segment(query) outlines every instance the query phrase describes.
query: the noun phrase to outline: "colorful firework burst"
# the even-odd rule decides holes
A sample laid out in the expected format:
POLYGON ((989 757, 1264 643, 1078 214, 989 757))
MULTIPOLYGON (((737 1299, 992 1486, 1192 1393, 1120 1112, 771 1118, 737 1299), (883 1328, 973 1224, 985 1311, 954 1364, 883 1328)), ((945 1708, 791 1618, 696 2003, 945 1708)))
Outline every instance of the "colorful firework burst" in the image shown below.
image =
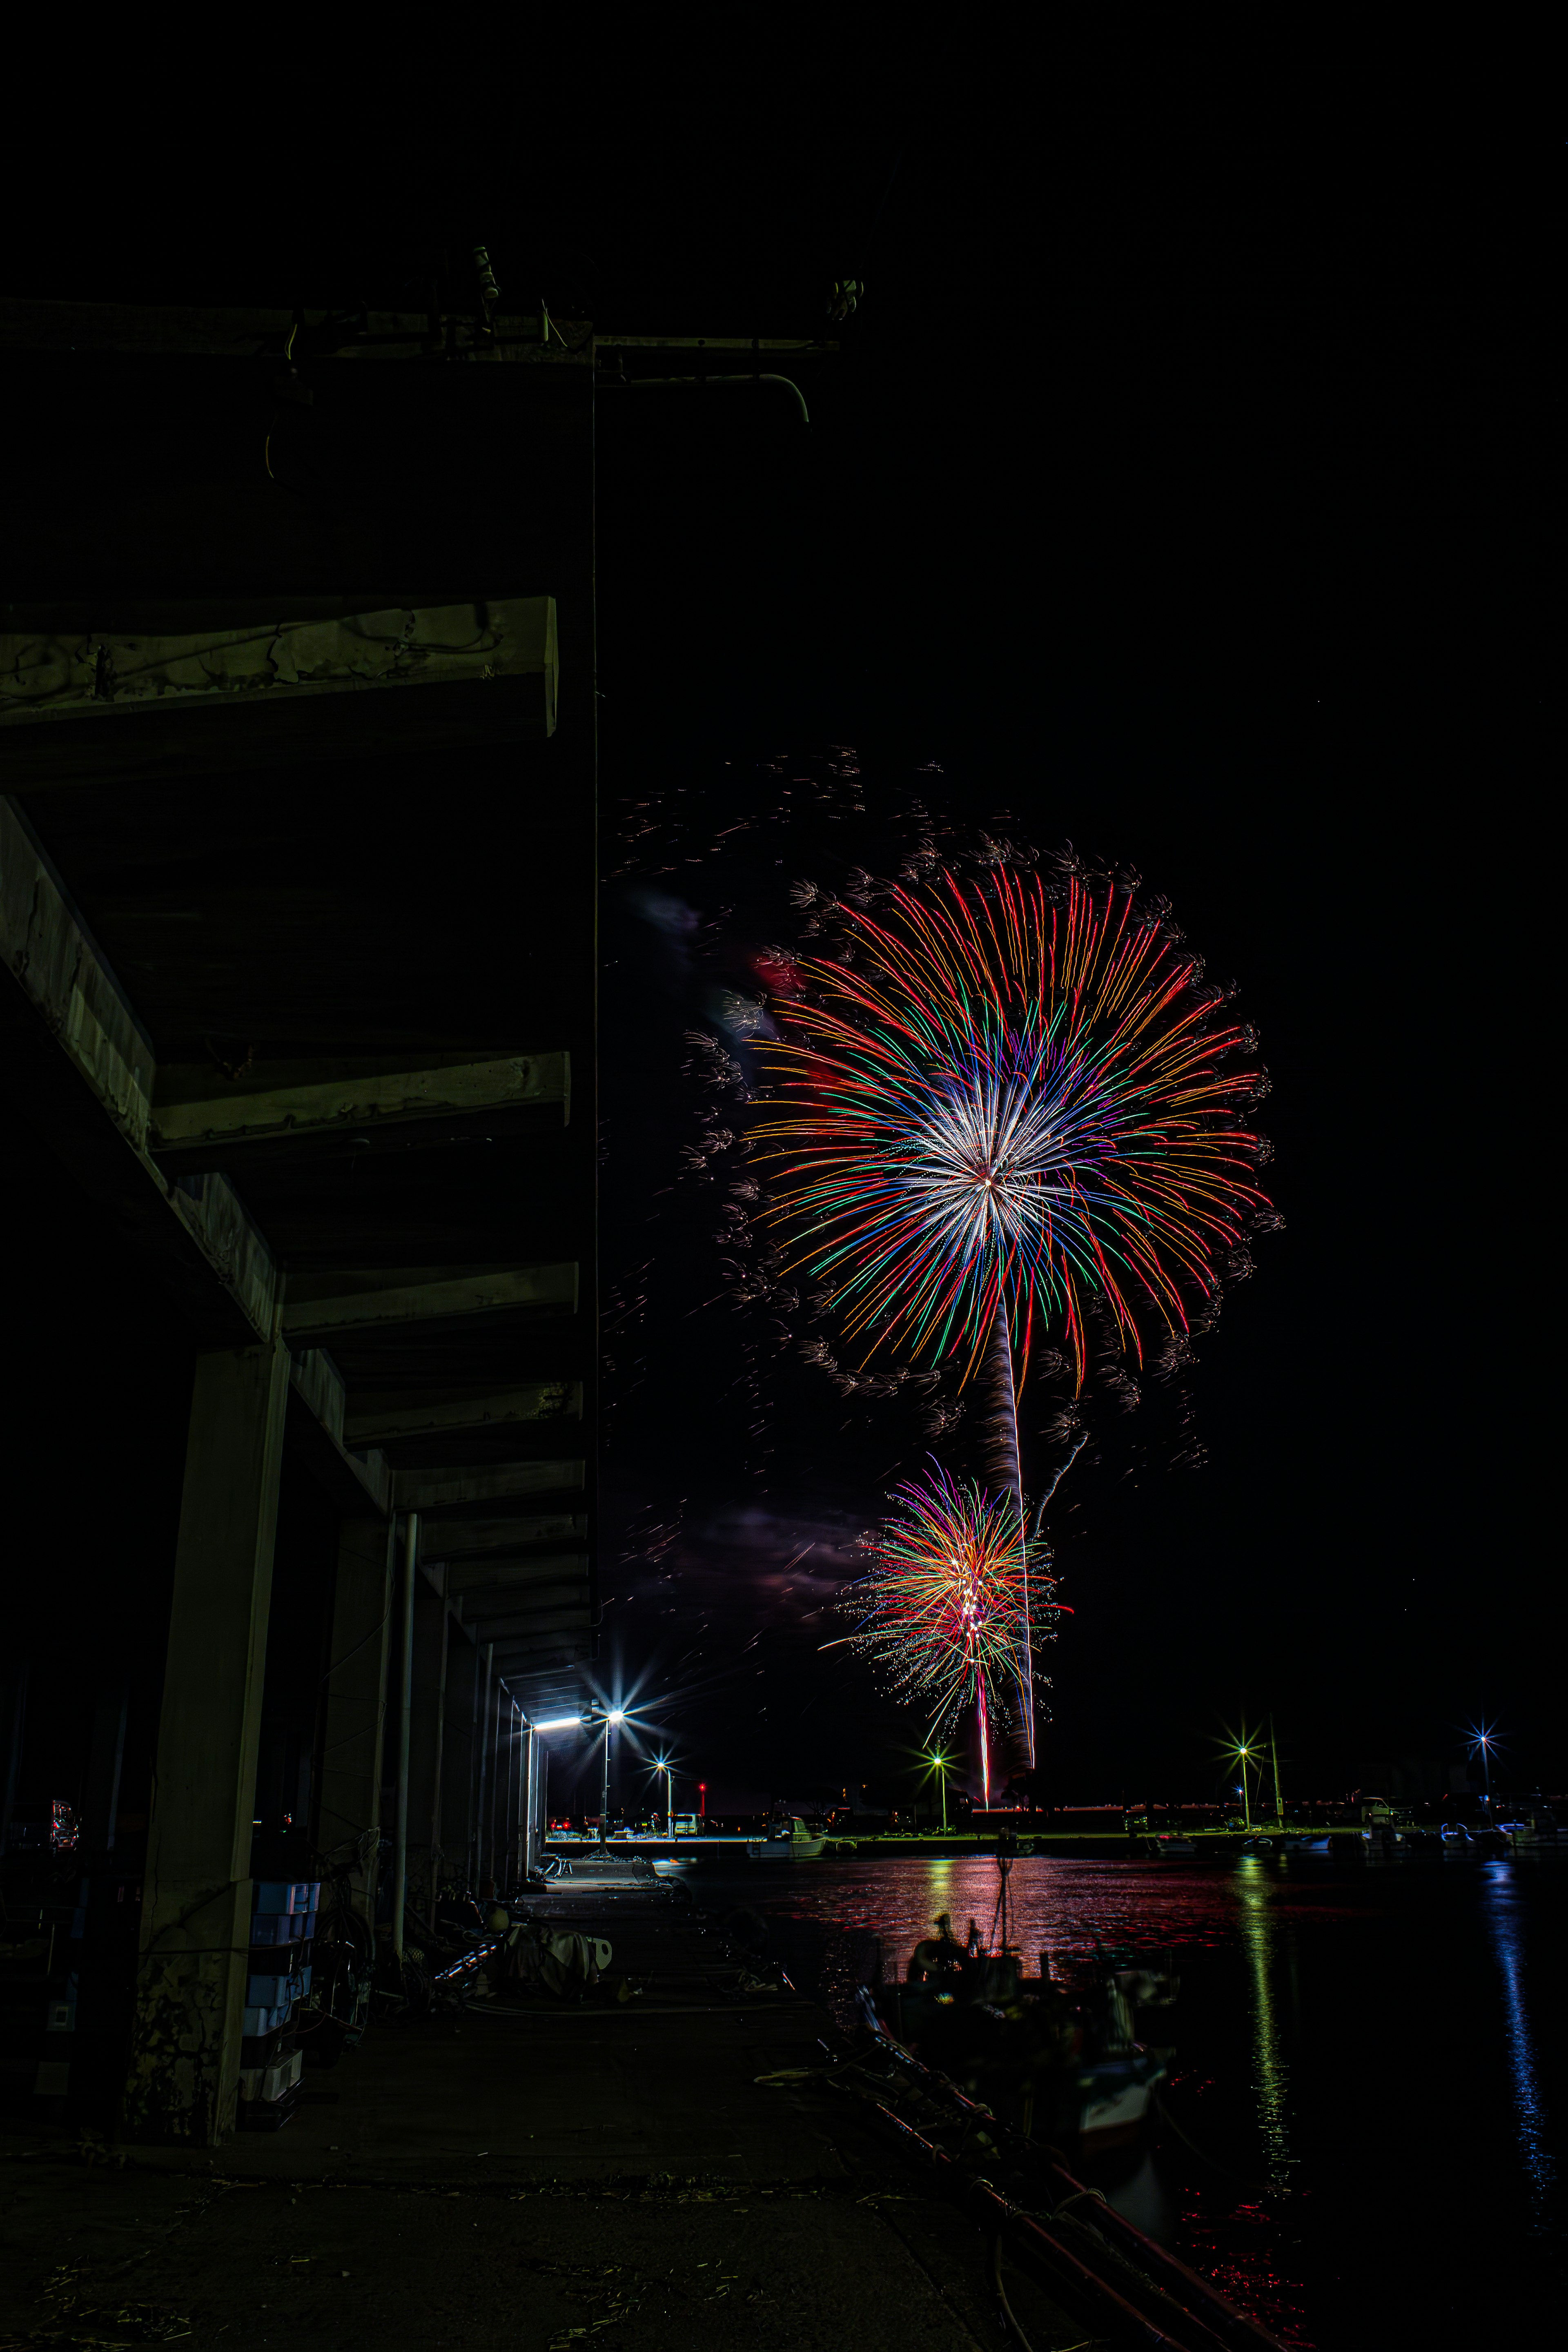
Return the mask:
POLYGON ((973 1482, 958 1484, 938 1466, 931 1477, 896 1489, 900 1510, 864 1540, 871 1563, 842 1603, 860 1621, 850 1641, 883 1671, 894 1697, 929 1707, 928 1738, 938 1733, 969 1706, 976 1707, 987 1802, 991 1729, 999 1717, 1028 1716, 1033 1642, 1052 1632, 1058 1613, 1044 1545, 1027 1542, 1015 1496, 992 1496, 973 1482))
POLYGON ((1259 1089, 1257 1069, 1233 1066, 1256 1035, 1215 1015, 1223 992, 1201 986, 1202 969, 1125 890, 1071 878, 1063 889, 1005 868, 978 886, 949 874, 920 891, 894 887, 883 917, 844 907, 848 961, 801 962, 802 997, 777 1005, 787 1034, 764 1050, 781 1089, 756 1138, 775 1165, 770 1213, 794 1230, 801 1264, 824 1286, 849 1336, 939 1359, 963 1354, 966 1380, 994 1334, 1004 1339, 1016 1397, 1033 1340, 1050 1326, 1063 1332, 1083 1386, 1087 1310, 1102 1303, 1124 1348, 1141 1363, 1149 1324, 1184 1332, 1191 1301, 1210 1298, 1249 1218, 1268 1205, 1252 1181, 1261 1150, 1239 1112, 1259 1089))

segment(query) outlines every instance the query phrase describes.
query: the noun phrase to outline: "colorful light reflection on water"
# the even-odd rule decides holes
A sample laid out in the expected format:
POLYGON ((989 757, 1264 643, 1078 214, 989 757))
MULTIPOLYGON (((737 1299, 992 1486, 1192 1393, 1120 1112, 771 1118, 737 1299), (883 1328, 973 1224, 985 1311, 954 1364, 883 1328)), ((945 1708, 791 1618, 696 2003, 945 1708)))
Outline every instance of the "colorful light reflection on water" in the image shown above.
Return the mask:
POLYGON ((1549 2196, 1556 2182, 1557 2169, 1546 2140, 1546 2116, 1540 2078, 1540 2068, 1526 1997, 1526 1951, 1521 1892, 1511 1864, 1494 1861, 1484 1866, 1485 1906, 1503 1987, 1505 2015, 1521 2159, 1531 2189, 1536 2228, 1545 2227, 1549 2196))
MULTIPOLYGON (((1373 1867, 1359 1854, 1248 1856, 1211 1863, 1023 1857, 1011 1874, 1011 1935, 1031 1974, 1043 1950, 1066 1973, 1103 1948, 1171 1952, 1183 1985, 1178 2005, 1146 2021, 1151 2038, 1175 2043, 1169 2097, 1200 2155, 1159 2134, 1156 2157, 1115 2195, 1135 2221, 1164 2236, 1293 2346, 1421 2343, 1425 2351, 1509 2339, 1509 2312, 1529 2313, 1565 2249, 1562 2142, 1568 2037, 1546 1994, 1549 1958, 1568 1934, 1568 1851, 1536 1864, 1442 1855, 1373 1867)), ((731 1885, 729 1898, 878 1934, 894 1974, 939 1912, 990 1928, 998 1882, 990 1858, 883 1855, 837 1859, 731 1885)))

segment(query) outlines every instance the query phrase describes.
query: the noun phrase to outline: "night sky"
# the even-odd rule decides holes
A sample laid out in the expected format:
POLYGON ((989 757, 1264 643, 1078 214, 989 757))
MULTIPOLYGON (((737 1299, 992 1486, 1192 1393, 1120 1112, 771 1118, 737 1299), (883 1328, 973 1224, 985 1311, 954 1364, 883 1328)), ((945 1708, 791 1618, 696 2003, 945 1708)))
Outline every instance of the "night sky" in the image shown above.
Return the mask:
MULTIPOLYGON (((916 1399, 844 1399, 763 1304, 736 1305, 725 1208, 745 1108, 707 1084, 729 991, 760 996, 759 952, 800 937, 789 885, 891 871, 921 805, 959 842, 984 833, 1136 864, 1261 1034, 1281 1233, 1260 1240, 1181 1399, 1148 1381, 1137 1413, 1091 1410, 1092 1438, 1052 1513, 1066 1603, 1041 1761, 1062 1801, 1213 1794, 1219 1729, 1275 1711, 1289 1792, 1381 1784, 1392 1758, 1458 1759, 1468 1721, 1500 1722, 1517 1777, 1562 1775, 1558 1707, 1531 1625, 1560 1622, 1535 1519, 1545 1338, 1538 1323, 1533 945, 1554 892, 1539 841, 1545 646, 1533 595, 1544 516, 1539 320, 1530 291, 1528 157, 1505 169, 1478 105, 1430 105, 1395 74, 1108 54, 1058 59, 1035 116, 988 72, 814 144, 824 177, 795 168, 785 131, 744 171, 738 222, 704 215, 693 186, 654 188, 640 233, 653 278, 665 226, 689 276, 664 299, 672 324, 734 317, 717 292, 765 257, 756 322, 781 326, 809 261, 825 278, 891 181, 843 357, 805 369, 809 435, 779 394, 651 393, 602 415, 601 676, 605 899, 602 1100, 608 1423, 605 1677, 650 1696, 688 1767, 735 1790, 804 1797, 856 1783, 903 1798, 921 1720, 879 1698, 832 1607, 858 1533, 933 1443, 916 1399)), ((943 1441, 944 1457, 974 1467, 973 1415, 943 1441)), ((1057 1456, 1025 1428, 1036 1482, 1057 1456)))
MULTIPOLYGON (((1486 58, 1357 41, 1354 58, 1229 16, 1037 23, 1029 57, 904 21, 903 43, 733 20, 640 56, 548 50, 421 59, 385 104, 325 69, 289 94, 254 151, 219 111, 192 121, 181 152, 138 159, 136 221, 109 254, 118 290, 160 299, 422 302, 439 258, 484 237, 500 279, 614 331, 817 333, 833 278, 868 281, 838 356, 799 365, 810 430, 779 390, 604 392, 599 407, 599 657, 603 867, 602 1277, 606 1299, 605 1683, 649 1699, 689 1780, 796 1798, 862 1784, 895 1799, 920 1729, 832 1640, 853 1539, 932 1443, 919 1399, 843 1397, 759 1305, 737 1304, 724 1236, 731 1161, 704 1139, 744 1115, 707 1084, 728 991, 759 994, 758 955, 799 935, 791 884, 886 872, 924 815, 955 843, 989 834, 1137 866, 1262 1036, 1270 1189, 1286 1222, 1227 1298, 1183 1397, 1149 1384, 1134 1414, 1102 1408, 1053 1513, 1065 1620, 1041 1760, 1063 1801, 1211 1794, 1220 1727, 1275 1711, 1289 1789, 1374 1785, 1389 1758, 1460 1756, 1467 1722, 1500 1724, 1516 1778, 1563 1786, 1555 1522, 1543 1496, 1556 1317, 1544 1309, 1552 1066, 1541 1045, 1559 891, 1544 825, 1557 792, 1542 743, 1557 676, 1542 582, 1556 491, 1546 419, 1542 249, 1545 157, 1486 58)), ((61 251, 105 259, 102 238, 59 236, 24 265, 17 290, 57 291, 61 251)), ((1037 1480, 1051 1454, 1025 1427, 1037 1480)))

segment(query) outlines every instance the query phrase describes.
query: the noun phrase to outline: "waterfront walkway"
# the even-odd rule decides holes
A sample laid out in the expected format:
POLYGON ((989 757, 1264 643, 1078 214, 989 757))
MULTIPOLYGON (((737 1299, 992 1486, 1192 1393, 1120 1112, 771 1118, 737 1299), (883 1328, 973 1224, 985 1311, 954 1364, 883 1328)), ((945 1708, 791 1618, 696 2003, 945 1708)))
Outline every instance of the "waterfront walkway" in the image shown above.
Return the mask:
MULTIPOLYGON (((83 2151, 39 2132, 0 2143, 0 2352, 13 2346, 182 2340, 234 2352, 267 2346, 570 2352, 590 2343, 625 2352, 1003 2352, 1008 2341, 984 2279, 982 2239, 851 2101, 804 2082, 758 2084, 757 2076, 826 2067, 834 2029, 814 2001, 783 1990, 748 1991, 710 1917, 627 1860, 541 1889, 531 1907, 558 1926, 610 1941, 608 1979, 576 2004, 516 1993, 402 2025, 380 2025, 332 2070, 306 2071, 301 2108, 281 2133, 240 2136, 215 2156, 152 2149, 83 2151)), ((1020 2278, 1008 2288, 1039 2352, 1090 2340, 1020 2278)))

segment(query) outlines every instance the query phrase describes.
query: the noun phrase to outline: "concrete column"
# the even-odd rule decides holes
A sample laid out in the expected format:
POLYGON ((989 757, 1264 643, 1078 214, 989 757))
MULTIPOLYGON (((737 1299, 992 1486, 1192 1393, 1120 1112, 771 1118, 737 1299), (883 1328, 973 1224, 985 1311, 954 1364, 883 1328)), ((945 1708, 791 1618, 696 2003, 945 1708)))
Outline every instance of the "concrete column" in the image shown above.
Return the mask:
POLYGON ((472 1755, 477 1708, 479 1653, 458 1616, 449 1619, 446 1723, 442 1780, 442 1823, 440 1835, 444 1873, 471 1884, 474 1874, 471 1843, 472 1811, 472 1755))
POLYGON ((447 1607, 444 1593, 434 1589, 430 1576, 421 1569, 416 1578, 412 1651, 413 1678, 408 1798, 407 1877, 410 1906, 426 1919, 432 1919, 437 1857, 432 1840, 433 1822, 437 1820, 441 1767, 443 1694, 447 1644, 447 1607))
POLYGON ((515 1721, 515 1739, 517 1743, 517 1827, 512 1832, 512 1884, 520 1887, 527 1875, 527 1854, 529 1851, 529 1751, 533 1744, 533 1735, 520 1707, 515 1721))
POLYGON ((498 1683, 493 1693, 493 1706, 489 1818, 491 1868, 499 1897, 506 1893, 505 1845, 507 1827, 507 1800, 509 1757, 509 1697, 498 1683))
POLYGON ((343 1520, 340 1538, 331 1633, 317 1842, 323 1853, 353 1857, 354 1905, 374 1929, 389 1664, 393 1643, 395 1557, 393 1520, 365 1517, 343 1520))
POLYGON ((525 1829, 522 1853, 522 1865, 524 1878, 537 1866, 541 1854, 539 1764, 541 1745, 532 1726, 529 1724, 523 1734, 525 1755, 523 1781, 525 1829))
POLYGON ((148 1843, 134 2023, 123 2110, 123 2131, 132 2139, 219 2146, 234 2129, 251 1906, 250 1844, 289 1366, 286 1349, 274 1344, 198 1356, 190 1425, 148 1843))
POLYGON ((497 1708, 496 1683, 493 1668, 493 1643, 485 1644, 485 1673, 478 1779, 479 1790, 477 1848, 479 1874, 481 1880, 495 1878, 493 1822, 497 1708))

